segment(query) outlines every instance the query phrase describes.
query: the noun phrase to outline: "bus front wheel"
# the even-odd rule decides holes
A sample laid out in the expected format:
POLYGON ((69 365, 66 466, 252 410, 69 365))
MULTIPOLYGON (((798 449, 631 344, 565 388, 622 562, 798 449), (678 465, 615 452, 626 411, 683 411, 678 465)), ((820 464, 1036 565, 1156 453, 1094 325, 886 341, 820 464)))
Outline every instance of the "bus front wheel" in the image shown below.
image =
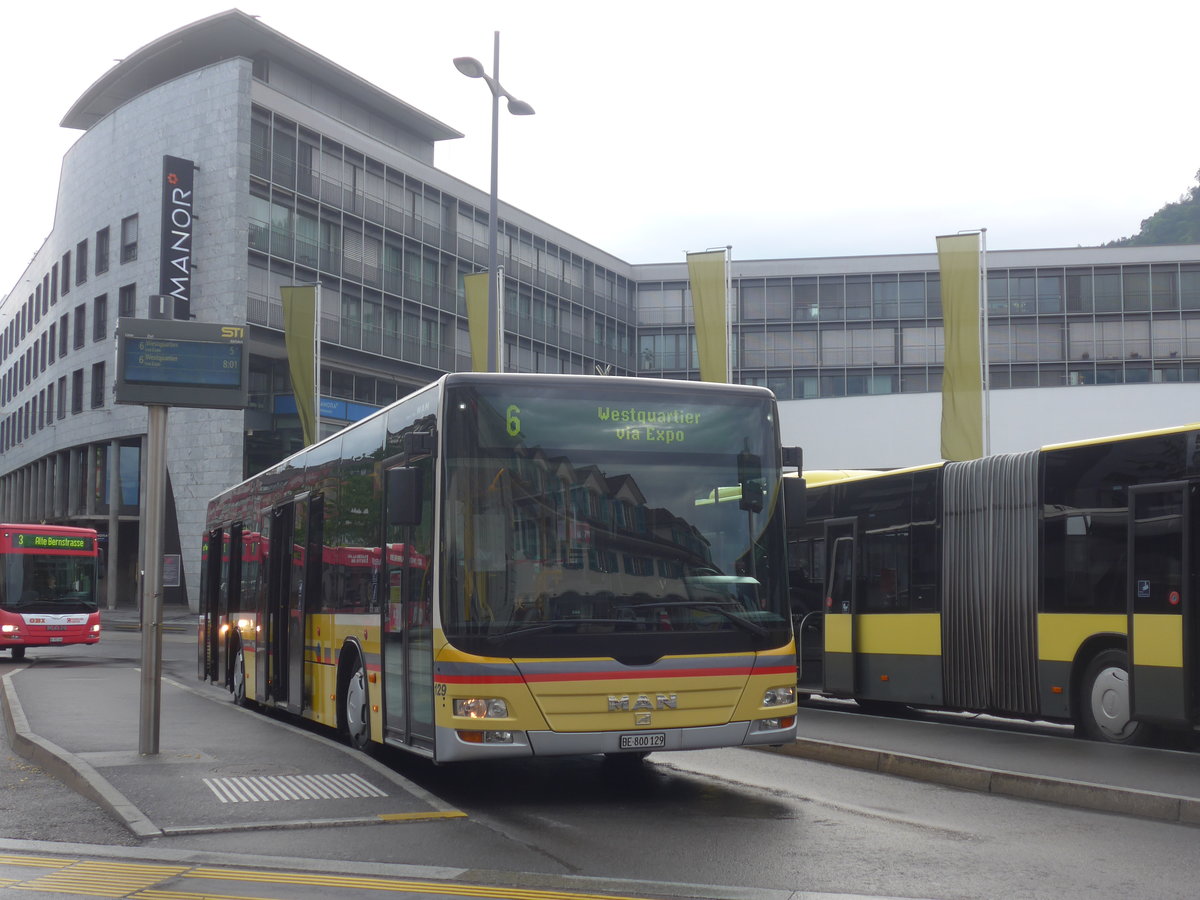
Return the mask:
POLYGON ((1080 724, 1086 737, 1095 741, 1132 745, 1147 744, 1152 738, 1150 726, 1132 717, 1128 657, 1124 650, 1110 648, 1099 653, 1092 659, 1085 673, 1079 713, 1080 724))
POLYGON ((20 661, 24 659, 26 654, 26 648, 23 646, 13 646, 11 649, 12 657, 13 661, 20 661))
POLYGON ((369 701, 365 669, 360 656, 356 656, 351 665, 350 672, 342 692, 342 707, 344 728, 349 744, 356 749, 364 749, 370 741, 369 701))
POLYGON ((245 661, 243 648, 239 645, 233 664, 232 683, 230 687, 233 701, 238 706, 247 706, 246 691, 245 661))

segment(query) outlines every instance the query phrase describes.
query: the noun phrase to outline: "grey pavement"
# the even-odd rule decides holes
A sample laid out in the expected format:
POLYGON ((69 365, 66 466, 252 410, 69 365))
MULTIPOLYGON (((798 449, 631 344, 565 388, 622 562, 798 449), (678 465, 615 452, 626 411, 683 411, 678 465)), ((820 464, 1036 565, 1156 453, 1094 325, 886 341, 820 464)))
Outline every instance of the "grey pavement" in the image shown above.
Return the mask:
MULTIPOLYGON (((198 616, 185 605, 172 604, 163 606, 161 617, 163 633, 193 633, 197 625, 198 616)), ((112 609, 102 607, 100 611, 102 628, 123 631, 141 631, 142 619, 139 609, 125 606, 112 609)))
MULTIPOLYGON (((92 666, 64 659, 10 672, 0 684, 5 723, 13 749, 107 809, 136 835, 147 837, 207 832, 447 819, 463 815, 371 757, 275 718, 234 706, 225 690, 200 682, 161 681, 161 734, 169 737, 154 755, 138 754, 140 671, 133 665, 92 666)), ((1113 746, 1055 736, 903 718, 878 718, 841 710, 809 706, 799 710, 799 740, 769 751, 996 794, 1189 824, 1200 824, 1200 756, 1192 752, 1113 746)), ((163 630, 192 631, 196 616, 185 609, 166 609, 163 615, 163 630)), ((137 612, 106 611, 105 628, 138 630, 137 612)))
POLYGON ((4 720, 13 749, 107 809, 139 837, 247 829, 300 827, 462 817, 458 812, 370 756, 259 713, 232 705, 225 690, 198 682, 186 685, 165 676, 161 682, 157 753, 141 754, 141 671, 133 666, 96 667, 65 660, 40 660, 36 669, 20 669, 3 676, 4 720))
POLYGON ((1043 734, 930 720, 928 715, 917 718, 874 717, 840 709, 801 707, 798 720, 799 740, 774 752, 967 789, 1095 810, 1200 825, 1200 754, 1189 751, 1110 745, 1068 737, 1069 729, 1059 728, 1060 734, 1043 734))

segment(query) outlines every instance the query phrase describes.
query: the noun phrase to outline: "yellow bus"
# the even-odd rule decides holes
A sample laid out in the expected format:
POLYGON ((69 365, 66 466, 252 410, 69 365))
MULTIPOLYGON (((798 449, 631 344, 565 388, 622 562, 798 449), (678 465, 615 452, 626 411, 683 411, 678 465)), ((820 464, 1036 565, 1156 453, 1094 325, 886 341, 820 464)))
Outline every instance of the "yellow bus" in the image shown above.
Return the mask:
POLYGON ((458 373, 436 382, 215 497, 209 504, 202 571, 199 676, 229 687, 236 701, 277 708, 339 730, 354 747, 387 744, 443 762, 576 754, 646 755, 649 751, 783 743, 795 738, 795 656, 789 611, 778 419, 773 395, 761 388, 632 378, 458 373))
POLYGON ((1200 487, 1200 425, 1043 447, 1032 452, 888 471, 805 472, 804 504, 789 505, 789 568, 803 692, 855 699, 866 707, 906 706, 992 713, 1003 716, 1075 723, 1078 734, 1113 743, 1146 743, 1162 729, 1192 730, 1200 723, 1200 673, 1195 666, 1200 624, 1195 607, 1198 532, 1193 524, 1200 487))

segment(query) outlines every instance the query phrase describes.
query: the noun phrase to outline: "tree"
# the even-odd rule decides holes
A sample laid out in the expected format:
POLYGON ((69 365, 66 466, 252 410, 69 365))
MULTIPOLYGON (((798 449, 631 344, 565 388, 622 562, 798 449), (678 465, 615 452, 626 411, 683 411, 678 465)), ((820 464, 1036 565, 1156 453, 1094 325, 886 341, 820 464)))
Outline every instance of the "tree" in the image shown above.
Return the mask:
MULTIPOLYGON (((1142 222, 1138 234, 1109 242, 1106 246, 1135 246, 1200 243, 1200 183, 1185 192, 1177 202, 1168 203, 1142 222)), ((1200 182, 1200 170, 1195 177, 1200 182)))

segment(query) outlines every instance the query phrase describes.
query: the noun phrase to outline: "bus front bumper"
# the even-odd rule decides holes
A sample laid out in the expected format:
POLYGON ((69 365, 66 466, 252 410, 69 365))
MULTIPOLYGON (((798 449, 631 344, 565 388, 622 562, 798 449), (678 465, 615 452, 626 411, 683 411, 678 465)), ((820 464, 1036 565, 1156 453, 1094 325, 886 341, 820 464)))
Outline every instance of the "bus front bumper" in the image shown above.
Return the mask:
POLYGON ((648 728, 638 732, 591 732, 563 733, 547 731, 510 731, 511 741, 503 743, 465 741, 455 729, 438 727, 436 755, 439 763, 516 757, 638 753, 746 746, 778 745, 793 742, 796 737, 796 717, 792 714, 780 720, 763 720, 735 722, 722 725, 663 729, 648 728))

